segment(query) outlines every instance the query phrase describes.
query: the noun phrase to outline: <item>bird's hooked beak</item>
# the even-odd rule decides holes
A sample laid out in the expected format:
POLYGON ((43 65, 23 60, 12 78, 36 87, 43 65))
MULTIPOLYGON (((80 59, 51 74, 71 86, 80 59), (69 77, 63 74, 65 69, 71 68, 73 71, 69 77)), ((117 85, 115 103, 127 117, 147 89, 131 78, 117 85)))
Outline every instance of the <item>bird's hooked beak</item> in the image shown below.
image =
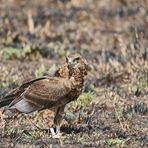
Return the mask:
POLYGON ((68 61, 68 65, 72 65, 76 64, 71 57, 70 59, 69 57, 68 61))
POLYGON ((73 67, 76 63, 77 65, 77 62, 72 59, 74 58, 66 58, 66 62, 67 62, 69 68, 73 67))
POLYGON ((81 64, 76 66, 78 67, 77 68, 80 66, 81 67, 80 65, 84 65, 87 72, 88 71, 90 70, 90 66, 85 58, 77 57, 79 58, 70 57, 66 57, 66 63, 68 64, 68 68, 72 68, 74 65, 79 64, 81 64))

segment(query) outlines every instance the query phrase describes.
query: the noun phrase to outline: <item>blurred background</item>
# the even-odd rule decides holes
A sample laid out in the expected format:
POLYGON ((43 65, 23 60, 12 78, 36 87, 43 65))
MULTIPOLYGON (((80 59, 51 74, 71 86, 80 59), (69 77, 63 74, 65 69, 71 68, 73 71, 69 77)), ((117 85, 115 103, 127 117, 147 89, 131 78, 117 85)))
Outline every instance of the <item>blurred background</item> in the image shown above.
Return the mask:
POLYGON ((83 93, 77 102, 67 105, 68 118, 65 114, 65 126, 70 124, 80 126, 74 128, 72 133, 63 136, 62 143, 55 139, 49 138, 49 134, 33 130, 35 127, 26 118, 34 122, 39 124, 43 127, 47 126, 49 121, 47 119, 48 111, 45 111, 44 116, 40 115, 36 117, 36 113, 32 114, 27 117, 23 115, 15 115, 8 111, 4 113, 0 112, 2 115, 2 122, 0 122, 0 130, 1 134, 0 141, 0 145, 7 144, 17 147, 24 146, 29 146, 31 141, 31 146, 45 147, 51 145, 68 147, 71 145, 74 147, 96 146, 97 147, 148 147, 148 120, 147 116, 148 110, 148 22, 148 0, 54 0, 0 0, 0 97, 4 96, 8 91, 20 85, 24 79, 42 76, 42 75, 53 74, 56 69, 65 62, 65 56, 72 52, 81 53, 89 62, 91 69, 87 77, 83 93), (76 128, 78 133, 74 134, 76 128))

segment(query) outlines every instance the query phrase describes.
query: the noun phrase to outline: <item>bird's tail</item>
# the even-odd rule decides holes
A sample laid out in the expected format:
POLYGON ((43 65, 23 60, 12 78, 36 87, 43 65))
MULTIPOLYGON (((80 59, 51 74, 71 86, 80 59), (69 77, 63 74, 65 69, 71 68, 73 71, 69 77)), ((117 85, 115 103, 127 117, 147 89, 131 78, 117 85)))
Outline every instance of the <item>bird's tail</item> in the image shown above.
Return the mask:
POLYGON ((9 92, 5 97, 1 98, 0 99, 0 108, 8 105, 15 99, 16 95, 16 93, 13 93, 17 90, 13 90, 10 94, 9 92))
POLYGON ((48 79, 49 77, 44 76, 42 77, 41 77, 34 79, 29 80, 25 82, 19 87, 15 89, 8 93, 5 97, 0 99, 0 108, 8 105, 12 103, 11 102, 20 96, 25 90, 28 86, 37 81, 44 79, 48 79))
POLYGON ((9 97, 11 98, 4 98, 0 99, 0 108, 8 105, 15 99, 13 98, 9 97))

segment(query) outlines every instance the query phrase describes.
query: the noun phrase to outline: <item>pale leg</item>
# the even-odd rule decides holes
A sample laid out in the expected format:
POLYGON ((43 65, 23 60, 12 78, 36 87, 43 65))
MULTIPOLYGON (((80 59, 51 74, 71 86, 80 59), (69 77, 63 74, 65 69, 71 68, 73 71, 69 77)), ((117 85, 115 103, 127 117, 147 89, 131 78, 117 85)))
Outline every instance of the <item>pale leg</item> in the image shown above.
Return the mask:
POLYGON ((51 129, 50 130, 53 137, 54 138, 60 138, 61 136, 60 128, 62 117, 62 115, 61 115, 64 110, 65 105, 60 107, 59 107, 56 112, 54 120, 54 124, 56 125, 56 133, 53 128, 51 129), (53 134, 54 134, 54 135, 53 136, 53 134))

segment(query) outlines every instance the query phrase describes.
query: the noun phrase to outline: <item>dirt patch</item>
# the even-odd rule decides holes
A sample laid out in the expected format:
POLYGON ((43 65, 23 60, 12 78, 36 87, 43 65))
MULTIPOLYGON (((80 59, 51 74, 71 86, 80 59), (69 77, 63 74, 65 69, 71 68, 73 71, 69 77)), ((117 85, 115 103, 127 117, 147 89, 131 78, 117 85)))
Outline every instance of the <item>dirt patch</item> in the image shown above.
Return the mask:
POLYGON ((90 70, 85 82, 84 92, 77 102, 73 102, 67 105, 61 129, 63 136, 59 139, 53 139, 47 129, 50 125, 52 121, 50 117, 50 111, 46 111, 39 113, 35 113, 28 115, 15 113, 13 112, 0 110, 1 115, 0 126, 0 147, 66 147, 130 147, 137 148, 141 147, 145 148, 148 147, 148 61, 148 34, 147 23, 148 13, 147 8, 148 4, 147 1, 129 0, 114 0, 111 2, 107 0, 81 0, 77 1, 73 0, 55 0, 29 1, 8 0, 1 1, 0 10, 0 97, 4 96, 9 90, 14 88, 21 84, 24 79, 29 78, 36 77, 48 74, 52 74, 58 67, 64 63, 66 54, 73 52, 78 52, 87 58, 90 65, 90 70), (44 130, 39 129, 38 126, 44 129, 44 130))

